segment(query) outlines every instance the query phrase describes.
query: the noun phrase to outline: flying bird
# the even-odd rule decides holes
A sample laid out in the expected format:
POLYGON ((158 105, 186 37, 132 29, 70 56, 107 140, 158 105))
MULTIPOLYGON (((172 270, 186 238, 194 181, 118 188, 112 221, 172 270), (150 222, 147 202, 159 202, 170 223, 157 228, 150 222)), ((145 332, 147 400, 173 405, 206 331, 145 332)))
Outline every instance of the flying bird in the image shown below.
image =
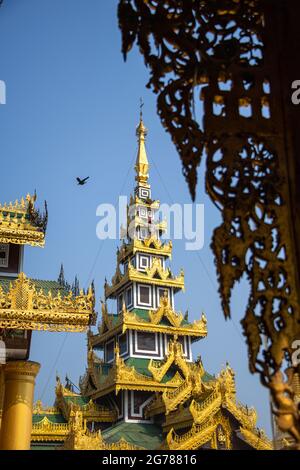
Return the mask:
POLYGON ((87 177, 83 179, 82 179, 78 177, 76 179, 78 183, 78 185, 82 185, 86 184, 86 183, 89 178, 89 176, 87 177))

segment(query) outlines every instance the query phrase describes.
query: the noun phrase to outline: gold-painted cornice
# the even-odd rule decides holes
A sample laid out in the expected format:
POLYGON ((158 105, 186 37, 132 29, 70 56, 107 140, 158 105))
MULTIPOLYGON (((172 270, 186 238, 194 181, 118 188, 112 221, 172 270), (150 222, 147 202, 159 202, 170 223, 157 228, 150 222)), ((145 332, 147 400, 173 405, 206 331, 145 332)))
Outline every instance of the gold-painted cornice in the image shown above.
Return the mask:
POLYGON ((175 350, 174 357, 174 362, 183 373, 185 380, 174 390, 165 390, 162 395, 166 410, 166 415, 173 411, 192 397, 192 396, 197 397, 212 390, 214 386, 214 381, 205 383, 202 380, 205 371, 201 362, 197 363, 188 363, 183 356, 182 345, 174 341, 174 346, 175 350))
POLYGON ((255 408, 249 408, 242 404, 238 402, 234 402, 230 397, 226 397, 222 404, 222 406, 228 410, 241 424, 243 428, 252 430, 255 429, 256 424, 257 420, 257 414, 255 408))
POLYGON ((91 287, 86 295, 82 293, 74 298, 71 292, 63 298, 59 293, 54 296, 50 290, 47 295, 41 290, 37 290, 33 281, 26 277, 25 273, 20 273, 17 279, 11 283, 10 287, 8 292, 4 292, 0 286, 0 328, 55 331, 64 331, 81 332, 85 331, 89 325, 94 323, 96 315, 94 311, 94 296, 91 287))
POLYGON ((36 229, 29 229, 24 226, 18 224, 9 223, 9 227, 5 227, 1 220, 1 214, 0 217, 0 243, 7 244, 28 245, 33 246, 44 247, 45 241, 44 233, 36 229))
POLYGON ((173 276, 171 271, 169 268, 165 269, 161 266, 161 259, 154 259, 151 267, 144 272, 138 270, 129 263, 128 268, 125 274, 122 274, 118 265, 115 275, 113 276, 111 285, 105 284, 105 298, 114 297, 120 288, 130 281, 153 285, 156 285, 164 287, 173 287, 177 290, 184 290, 184 273, 181 269, 180 275, 176 277, 173 276))

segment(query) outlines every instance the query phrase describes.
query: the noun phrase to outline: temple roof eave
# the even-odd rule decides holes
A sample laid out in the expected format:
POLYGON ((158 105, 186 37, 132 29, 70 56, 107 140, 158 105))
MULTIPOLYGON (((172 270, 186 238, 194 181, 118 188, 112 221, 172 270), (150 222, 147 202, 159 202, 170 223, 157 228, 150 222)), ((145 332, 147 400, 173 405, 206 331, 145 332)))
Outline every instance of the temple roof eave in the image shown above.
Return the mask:
POLYGON ((87 330, 88 326, 95 323, 96 319, 96 314, 94 310, 94 295, 91 288, 87 294, 80 293, 78 296, 73 296, 71 292, 63 297, 60 292, 54 293, 50 290, 46 292, 36 287, 36 282, 26 277, 25 273, 20 273, 17 278, 10 283, 7 292, 3 289, 0 281, 0 328, 51 331, 83 332, 87 330))
POLYGON ((16 225, 9 228, 4 227, 0 227, 0 243, 6 244, 27 245, 41 247, 45 247, 45 237, 44 232, 38 230, 28 229, 29 228, 23 229, 16 225))
POLYGON ((176 327, 165 325, 157 325, 149 323, 134 323, 134 324, 124 321, 110 330, 108 330, 104 333, 95 334, 90 336, 90 343, 92 347, 100 346, 117 334, 120 333, 125 333, 127 330, 160 333, 176 336, 188 336, 194 338, 205 338, 207 335, 207 329, 199 330, 194 329, 192 324, 182 327, 176 327))
POLYGON ((188 336, 194 339, 207 337, 207 321, 203 312, 200 319, 190 323, 186 321, 181 313, 176 313, 170 306, 168 297, 162 296, 160 305, 156 311, 149 310, 146 314, 146 318, 141 318, 140 315, 136 310, 128 311, 124 305, 121 313, 117 315, 108 314, 106 304, 102 303, 102 324, 98 327, 99 333, 94 335, 90 332, 89 339, 90 345, 93 347, 101 346, 107 340, 119 333, 124 333, 128 330, 150 332, 181 336, 188 336), (163 322, 165 316, 167 321, 163 322))

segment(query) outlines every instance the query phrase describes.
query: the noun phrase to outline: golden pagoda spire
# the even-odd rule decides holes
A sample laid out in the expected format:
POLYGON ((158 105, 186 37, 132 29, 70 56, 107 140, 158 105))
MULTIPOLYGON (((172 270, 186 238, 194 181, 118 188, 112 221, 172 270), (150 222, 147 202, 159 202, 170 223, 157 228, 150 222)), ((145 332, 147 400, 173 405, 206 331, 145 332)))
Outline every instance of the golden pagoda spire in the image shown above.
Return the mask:
POLYGON ((136 134, 138 138, 138 150, 136 162, 135 166, 136 174, 136 180, 138 184, 144 186, 149 187, 148 183, 149 171, 149 165, 145 145, 145 139, 147 134, 147 130, 143 122, 143 116, 142 111, 143 103, 141 99, 140 112, 140 120, 136 130, 136 134))

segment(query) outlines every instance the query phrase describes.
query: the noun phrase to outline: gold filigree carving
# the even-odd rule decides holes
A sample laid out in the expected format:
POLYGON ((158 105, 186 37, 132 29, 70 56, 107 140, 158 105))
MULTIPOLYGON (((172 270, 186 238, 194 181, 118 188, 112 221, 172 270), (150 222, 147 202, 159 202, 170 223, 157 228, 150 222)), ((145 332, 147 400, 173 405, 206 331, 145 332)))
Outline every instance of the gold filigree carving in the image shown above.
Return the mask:
POLYGON ((36 330, 59 331, 86 331, 87 327, 94 322, 95 318, 94 305, 94 294, 91 287, 86 295, 81 291, 79 295, 74 297, 71 292, 63 298, 60 293, 54 296, 50 290, 47 295, 41 290, 37 290, 34 283, 23 273, 20 273, 15 281, 11 283, 9 290, 7 293, 0 287, 0 327, 2 328, 36 330))

